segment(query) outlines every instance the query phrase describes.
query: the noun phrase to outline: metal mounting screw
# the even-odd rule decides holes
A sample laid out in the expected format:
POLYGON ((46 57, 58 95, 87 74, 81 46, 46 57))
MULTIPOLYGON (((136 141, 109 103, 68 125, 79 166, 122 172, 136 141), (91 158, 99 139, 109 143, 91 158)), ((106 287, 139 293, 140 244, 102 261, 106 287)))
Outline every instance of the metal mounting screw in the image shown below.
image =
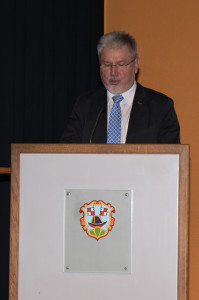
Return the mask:
POLYGON ((70 196, 70 192, 67 192, 67 196, 70 196))
POLYGON ((128 270, 127 267, 124 267, 124 270, 127 271, 128 270))
POLYGON ((64 267, 66 268, 67 271, 69 268, 69 266, 64 267))
POLYGON ((128 195, 128 193, 125 193, 126 198, 128 195))

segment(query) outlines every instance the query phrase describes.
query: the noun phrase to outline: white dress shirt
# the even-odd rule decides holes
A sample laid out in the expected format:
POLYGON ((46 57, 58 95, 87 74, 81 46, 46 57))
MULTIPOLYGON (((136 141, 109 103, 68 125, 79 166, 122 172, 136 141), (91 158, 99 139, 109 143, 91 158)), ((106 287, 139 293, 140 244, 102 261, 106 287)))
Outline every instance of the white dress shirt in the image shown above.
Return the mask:
MULTIPOLYGON (((134 98, 137 85, 136 81, 135 81, 132 87, 128 90, 120 95, 122 95, 124 99, 120 102, 122 116, 121 125, 121 143, 125 143, 126 142, 126 138, 131 110, 133 103, 134 98)), ((116 95, 111 93, 107 90, 107 125, 108 127, 110 112, 114 103, 113 99, 111 98, 116 95)))

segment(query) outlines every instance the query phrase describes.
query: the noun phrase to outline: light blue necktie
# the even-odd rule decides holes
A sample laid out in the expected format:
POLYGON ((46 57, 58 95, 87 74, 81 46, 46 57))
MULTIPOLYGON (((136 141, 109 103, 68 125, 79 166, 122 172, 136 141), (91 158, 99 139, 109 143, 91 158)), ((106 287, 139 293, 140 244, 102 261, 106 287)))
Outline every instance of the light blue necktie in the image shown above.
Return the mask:
POLYGON ((124 99, 122 95, 117 95, 112 98, 114 102, 114 104, 111 110, 110 114, 108 127, 107 142, 109 144, 114 144, 121 143, 121 111, 120 102, 124 99))

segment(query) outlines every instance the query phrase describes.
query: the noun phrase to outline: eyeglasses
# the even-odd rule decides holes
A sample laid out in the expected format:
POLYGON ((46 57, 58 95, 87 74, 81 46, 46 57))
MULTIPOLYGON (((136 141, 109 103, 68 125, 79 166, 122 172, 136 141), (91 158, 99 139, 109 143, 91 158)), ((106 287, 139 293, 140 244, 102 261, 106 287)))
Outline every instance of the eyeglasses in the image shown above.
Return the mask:
POLYGON ((136 57, 128 63, 119 62, 115 64, 110 63, 106 62, 102 62, 100 65, 101 68, 106 69, 112 69, 112 67, 116 67, 118 69, 123 69, 133 62, 135 61, 136 57))

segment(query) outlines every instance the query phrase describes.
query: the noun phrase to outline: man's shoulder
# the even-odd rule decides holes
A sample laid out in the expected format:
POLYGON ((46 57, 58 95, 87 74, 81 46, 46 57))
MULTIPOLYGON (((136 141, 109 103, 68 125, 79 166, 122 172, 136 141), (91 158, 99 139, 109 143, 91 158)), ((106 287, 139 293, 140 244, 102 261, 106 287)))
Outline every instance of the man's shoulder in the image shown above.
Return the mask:
POLYGON ((143 100, 155 102, 161 103, 164 102, 173 102, 173 101, 170 97, 163 93, 147 87, 142 86, 141 84, 137 83, 137 96, 143 98, 143 100))
POLYGON ((89 100, 89 99, 91 100, 96 99, 100 97, 105 97, 106 95, 106 90, 103 85, 102 87, 101 85, 101 87, 82 93, 80 96, 79 95, 77 99, 81 101, 89 100))
POLYGON ((79 96, 76 101, 74 107, 73 111, 77 111, 81 114, 88 114, 89 112, 92 113, 92 112, 105 106, 107 99, 106 94, 106 90, 103 86, 101 87, 84 93, 79 96))

